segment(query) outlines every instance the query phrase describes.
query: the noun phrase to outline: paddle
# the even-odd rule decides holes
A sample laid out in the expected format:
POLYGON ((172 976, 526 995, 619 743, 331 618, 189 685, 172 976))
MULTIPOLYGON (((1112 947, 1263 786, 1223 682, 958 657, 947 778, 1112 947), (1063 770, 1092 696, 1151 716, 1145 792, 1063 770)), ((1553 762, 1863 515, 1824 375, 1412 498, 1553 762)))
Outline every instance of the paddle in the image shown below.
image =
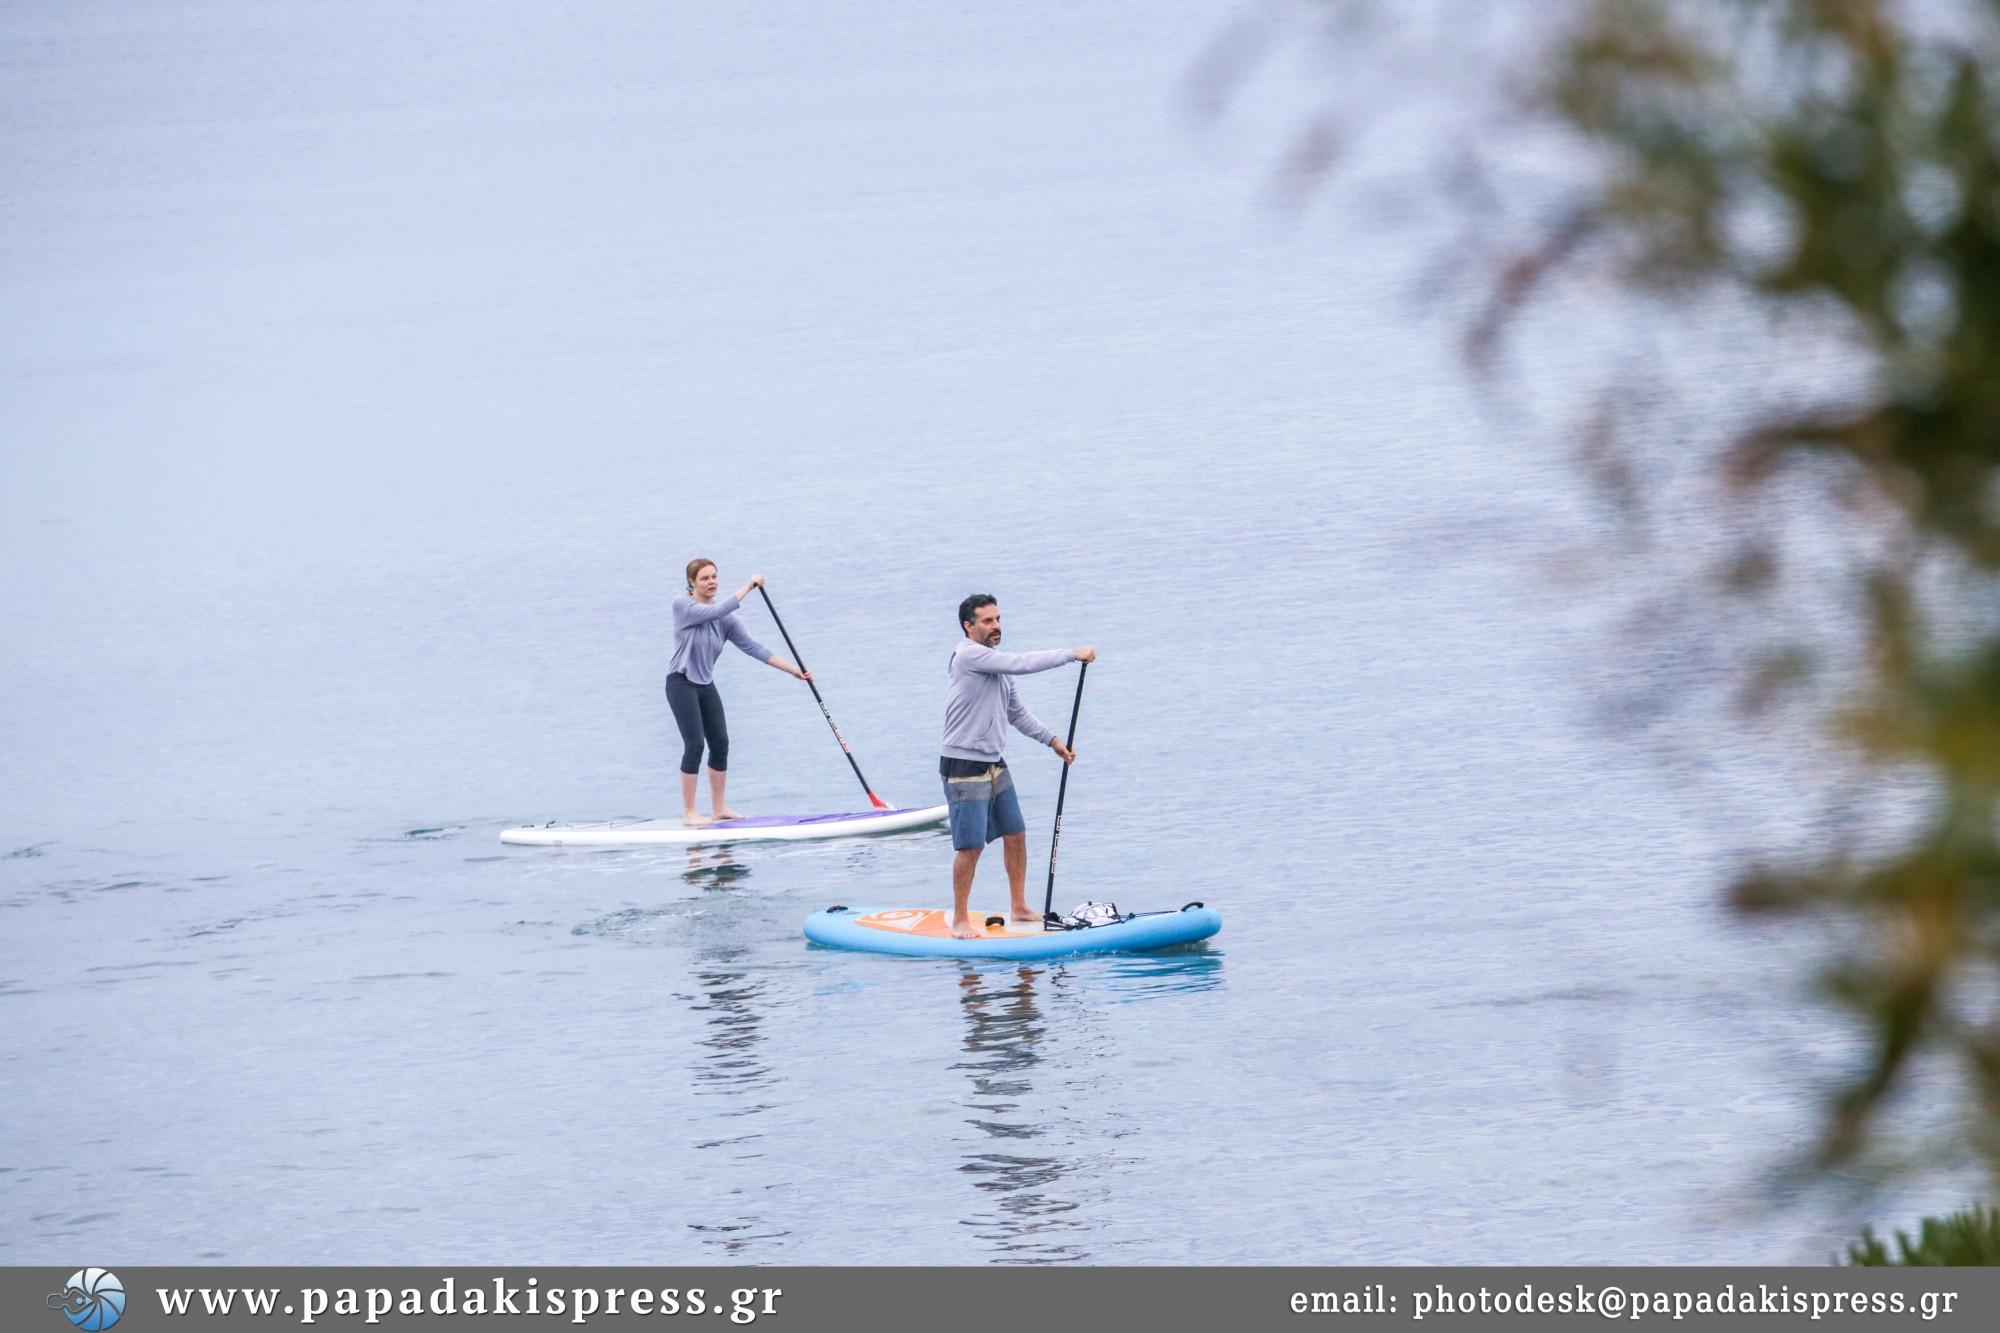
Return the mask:
MULTIPOLYGON (((884 810, 892 808, 873 792, 860 770, 848 745, 831 716, 814 682, 807 680, 813 695, 848 761, 874 808, 884 810)), ((758 588, 794 660, 802 670, 806 670, 801 656, 791 640, 764 586, 760 584, 758 588)))
MULTIPOLYGON (((1045 930, 1052 926, 1059 929, 1061 920, 1052 910, 1054 883, 1067 778, 1071 763, 1065 762, 1059 786, 1059 793, 1052 838, 1043 923, 1045 930)), ((1073 752, 1076 727, 1084 681, 1089 663, 1084 661, 1080 666, 1078 681, 1065 747, 1073 752)))

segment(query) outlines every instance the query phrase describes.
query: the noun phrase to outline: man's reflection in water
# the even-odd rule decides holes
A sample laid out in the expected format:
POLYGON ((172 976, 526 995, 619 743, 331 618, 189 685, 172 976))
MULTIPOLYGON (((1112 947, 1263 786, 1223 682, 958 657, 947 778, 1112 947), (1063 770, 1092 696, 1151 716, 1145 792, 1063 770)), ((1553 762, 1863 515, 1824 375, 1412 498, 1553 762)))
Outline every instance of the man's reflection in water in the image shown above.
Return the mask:
MULTIPOLYGON (((760 1131, 753 1128, 754 1118, 776 1104, 769 1099, 781 1079, 762 1058, 766 1036, 763 1029, 767 982, 739 964, 749 951, 733 947, 706 952, 693 979, 701 992, 691 1010, 705 1016, 707 1028, 698 1043, 705 1053, 694 1069, 695 1096, 717 1098, 711 1113, 701 1119, 713 1135, 695 1144, 696 1150, 716 1152, 732 1163, 746 1163, 762 1156, 760 1131)), ((750 1212, 712 1224, 690 1223, 705 1243, 734 1258, 754 1250, 780 1248, 789 1231, 769 1224, 761 1213, 750 1212)), ((730 1196, 760 1194, 755 1186, 741 1185, 730 1190, 730 1196)), ((740 1180, 746 1168, 730 1167, 728 1174, 740 1180)))
POLYGON ((749 874, 749 868, 734 859, 726 847, 696 846, 687 848, 687 868, 681 879, 692 887, 708 889, 727 889, 749 874))
POLYGON ((1027 965, 984 971, 962 964, 960 1000, 967 1023, 963 1059, 952 1067, 969 1071, 974 1095, 968 1106, 979 1114, 969 1122, 989 1136, 988 1150, 971 1154, 959 1169, 973 1176, 982 1203, 993 1207, 965 1220, 981 1239, 994 1242, 1002 1262, 1033 1264, 1073 1262, 1088 1258, 1087 1251, 1063 1238, 1080 1234, 1085 1224, 1072 1216, 1079 1204, 1051 1192, 1074 1167, 1062 1158, 1032 1151, 1056 1126, 1040 1122, 1026 1105, 1035 1090, 1031 1074, 1043 1060, 1038 1050, 1045 1023, 1037 1003, 1036 982, 1050 970, 1027 965))

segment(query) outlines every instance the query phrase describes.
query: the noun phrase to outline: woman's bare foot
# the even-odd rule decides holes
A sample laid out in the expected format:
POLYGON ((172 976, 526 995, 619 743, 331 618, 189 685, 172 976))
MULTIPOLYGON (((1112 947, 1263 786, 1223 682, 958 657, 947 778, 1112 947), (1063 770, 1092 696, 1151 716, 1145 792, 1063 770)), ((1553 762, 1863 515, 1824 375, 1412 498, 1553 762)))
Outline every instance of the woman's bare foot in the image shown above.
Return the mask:
POLYGON ((725 806, 715 812, 714 819, 718 821, 727 820, 734 820, 744 818, 742 814, 725 806))
POLYGON ((696 811, 690 810, 684 813, 682 822, 685 827, 705 827, 715 822, 696 811))
POLYGON ((983 938, 985 933, 983 927, 975 924, 966 917, 954 915, 951 922, 950 931, 953 938, 966 939, 983 938))

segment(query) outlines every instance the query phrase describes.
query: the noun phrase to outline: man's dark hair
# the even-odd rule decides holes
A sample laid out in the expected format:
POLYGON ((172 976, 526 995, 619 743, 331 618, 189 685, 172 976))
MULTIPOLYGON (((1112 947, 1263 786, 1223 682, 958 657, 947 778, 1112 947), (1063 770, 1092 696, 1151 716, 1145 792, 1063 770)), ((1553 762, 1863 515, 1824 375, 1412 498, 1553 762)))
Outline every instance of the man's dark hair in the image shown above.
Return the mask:
POLYGON ((959 607, 958 618, 962 632, 965 625, 972 622, 980 608, 990 605, 997 605, 997 599, 991 595, 982 593, 969 596, 962 601, 959 607))

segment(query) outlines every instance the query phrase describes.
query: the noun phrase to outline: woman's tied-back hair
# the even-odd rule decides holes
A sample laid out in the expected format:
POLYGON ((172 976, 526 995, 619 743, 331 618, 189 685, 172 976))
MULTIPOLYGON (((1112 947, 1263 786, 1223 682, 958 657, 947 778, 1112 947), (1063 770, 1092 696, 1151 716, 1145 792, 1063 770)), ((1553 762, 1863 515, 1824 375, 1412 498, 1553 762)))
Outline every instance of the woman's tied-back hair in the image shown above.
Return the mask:
POLYGON ((705 558, 695 558, 689 562, 686 568, 686 580, 690 593, 694 581, 702 569, 716 564, 712 560, 705 558))
POLYGON ((989 594, 980 593, 969 596, 962 601, 959 607, 958 619, 961 630, 974 619, 978 610, 984 606, 997 605, 997 599, 989 594))

